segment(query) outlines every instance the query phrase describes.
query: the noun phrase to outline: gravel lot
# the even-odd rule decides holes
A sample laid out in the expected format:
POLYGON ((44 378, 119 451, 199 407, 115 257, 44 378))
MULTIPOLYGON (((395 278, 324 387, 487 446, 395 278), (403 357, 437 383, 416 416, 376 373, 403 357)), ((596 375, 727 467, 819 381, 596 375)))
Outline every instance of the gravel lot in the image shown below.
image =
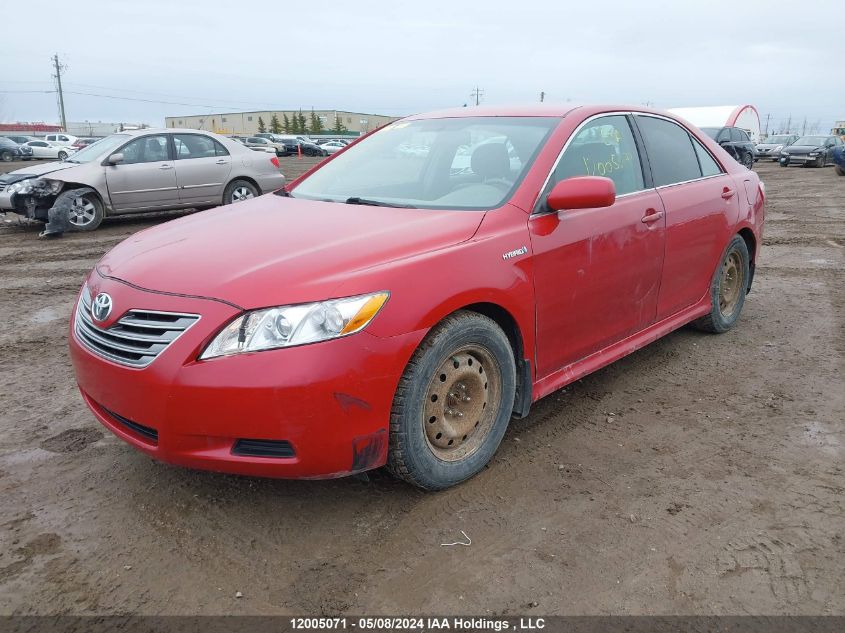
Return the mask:
MULTIPOLYGON (((66 347, 67 324, 75 293, 88 270, 105 251, 132 233, 161 220, 161 215, 108 220, 99 231, 46 242, 37 240, 38 225, 0 220, 0 482, 0 614, 94 613, 199 614, 283 613, 668 614, 845 614, 845 435, 845 179, 827 170, 758 165, 770 193, 764 247, 753 289, 737 329, 720 337, 683 329, 537 403, 528 419, 514 422, 492 465, 469 483, 438 494, 424 494, 377 472, 368 483, 353 479, 318 482, 262 480, 189 471, 153 462, 100 428, 76 391, 66 347), (461 529, 473 540, 471 546, 440 546, 462 540, 461 529)), ((289 176, 314 161, 283 159, 282 171, 289 176)))

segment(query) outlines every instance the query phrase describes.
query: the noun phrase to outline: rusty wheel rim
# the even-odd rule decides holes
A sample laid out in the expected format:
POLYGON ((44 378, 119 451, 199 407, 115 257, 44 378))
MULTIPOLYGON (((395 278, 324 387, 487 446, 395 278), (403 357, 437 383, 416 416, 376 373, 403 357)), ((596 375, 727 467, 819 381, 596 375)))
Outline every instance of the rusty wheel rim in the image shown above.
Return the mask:
POLYGON ((733 315, 738 305, 744 285, 744 271, 740 254, 733 250, 728 256, 724 262, 720 281, 719 300, 719 306, 721 314, 725 317, 729 317, 733 315))
POLYGON ((461 347, 444 359, 433 376, 427 390, 422 423, 429 448, 436 457, 445 461, 457 461, 465 458, 477 451, 491 431, 500 408, 502 388, 501 371, 492 354, 481 345, 472 344, 461 347))

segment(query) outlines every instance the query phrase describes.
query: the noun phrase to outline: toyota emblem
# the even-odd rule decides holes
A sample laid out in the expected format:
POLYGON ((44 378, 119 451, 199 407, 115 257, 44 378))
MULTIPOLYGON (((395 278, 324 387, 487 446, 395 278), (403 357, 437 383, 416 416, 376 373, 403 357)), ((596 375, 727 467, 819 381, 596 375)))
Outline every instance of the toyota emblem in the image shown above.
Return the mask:
POLYGON ((91 313, 93 318, 98 321, 103 321, 107 319, 111 312, 113 304, 112 299, 107 293, 99 293, 93 301, 91 308, 91 313))

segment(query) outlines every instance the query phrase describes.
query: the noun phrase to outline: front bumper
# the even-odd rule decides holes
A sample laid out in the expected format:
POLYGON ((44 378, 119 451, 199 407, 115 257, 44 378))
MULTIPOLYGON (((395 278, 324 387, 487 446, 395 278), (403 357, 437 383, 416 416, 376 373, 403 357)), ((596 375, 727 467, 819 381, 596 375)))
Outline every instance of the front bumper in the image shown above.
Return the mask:
POLYGON ((79 387, 85 401, 99 421, 121 439, 156 459, 187 467, 256 476, 287 478, 322 478, 342 476, 379 467, 386 462, 390 411, 396 386, 410 356, 424 335, 423 331, 390 338, 379 338, 365 331, 349 337, 311 345, 197 361, 198 354, 223 325, 240 312, 230 305, 207 299, 169 296, 138 289, 93 273, 89 282, 92 294, 108 292, 114 301, 114 314, 103 325, 108 327, 129 309, 200 313, 200 320, 165 349, 151 364, 141 370, 115 363, 88 350, 71 327, 70 349, 79 387), (233 450, 238 439, 289 442, 293 456, 271 457, 237 454, 233 450))
POLYGON ((778 161, 782 164, 797 164, 814 163, 819 160, 819 156, 797 155, 791 155, 785 156, 781 155, 778 161))

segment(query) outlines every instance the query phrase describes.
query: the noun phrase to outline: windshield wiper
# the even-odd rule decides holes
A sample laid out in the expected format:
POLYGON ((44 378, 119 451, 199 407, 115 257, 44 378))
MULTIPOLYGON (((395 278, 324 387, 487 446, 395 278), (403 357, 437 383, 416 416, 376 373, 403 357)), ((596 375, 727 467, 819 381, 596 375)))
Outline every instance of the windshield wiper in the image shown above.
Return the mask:
POLYGON ((398 208, 415 208, 413 205, 393 203, 358 197, 350 197, 345 200, 345 204, 361 205, 385 207, 398 208))

